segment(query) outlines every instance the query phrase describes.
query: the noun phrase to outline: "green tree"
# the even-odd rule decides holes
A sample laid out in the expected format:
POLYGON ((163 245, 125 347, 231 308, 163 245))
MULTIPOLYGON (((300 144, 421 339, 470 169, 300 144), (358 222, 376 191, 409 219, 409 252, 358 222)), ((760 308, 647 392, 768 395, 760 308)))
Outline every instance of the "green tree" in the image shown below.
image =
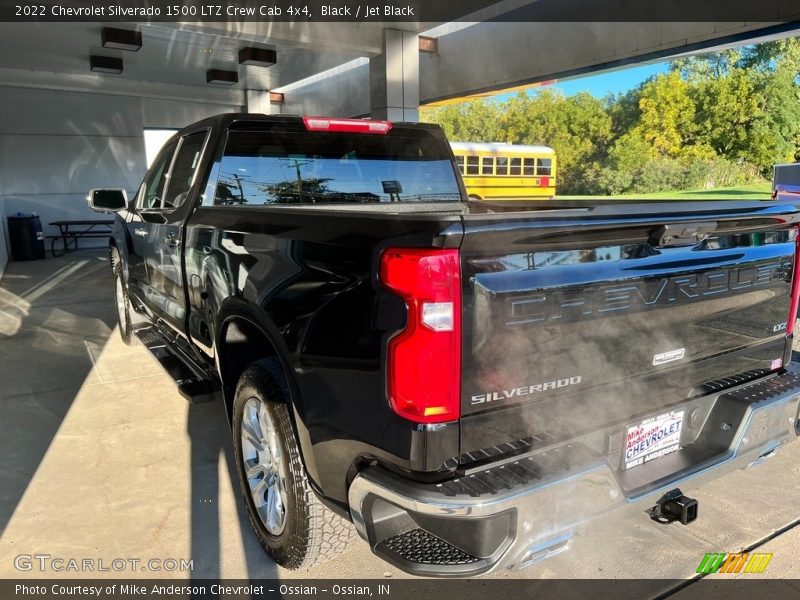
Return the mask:
POLYGON ((692 94, 696 107, 697 138, 717 155, 733 157, 742 157, 747 154, 751 140, 753 121, 759 110, 759 98, 756 93, 754 80, 747 70, 734 66, 724 75, 698 82, 693 87, 692 94))
POLYGON ((752 137, 753 143, 750 149, 752 161, 760 167, 764 173, 768 173, 774 163, 796 161, 800 158, 800 87, 797 80, 800 75, 800 40, 793 38, 763 45, 765 47, 747 54, 743 60, 745 64, 750 60, 757 73, 755 89, 760 105, 752 129, 752 137))
POLYGON ((681 156, 686 145, 694 143, 696 130, 694 125, 695 105, 689 93, 689 85, 676 70, 666 74, 661 74, 643 85, 639 99, 640 119, 634 127, 651 148, 650 154, 652 158, 662 156, 675 158, 681 156))
POLYGON ((697 108, 696 119, 698 141, 708 146, 719 156, 756 165, 763 175, 768 175, 774 163, 798 160, 800 156, 800 112, 797 108, 800 97, 798 78, 800 74, 800 41, 795 37, 673 61, 673 70, 678 72, 693 86, 691 91, 697 108))
POLYGON ((501 129, 502 141, 521 144, 543 144, 553 148, 558 158, 560 177, 559 187, 562 193, 589 193, 596 190, 593 186, 595 172, 604 158, 608 144, 612 137, 611 120, 605 103, 587 93, 581 93, 568 97, 552 90, 544 90, 532 96, 521 93, 508 101, 501 119, 501 129))
POLYGON ((498 141, 499 131, 498 126, 501 110, 496 101, 479 99, 452 105, 421 110, 421 120, 428 122, 439 124, 443 129, 448 138, 453 141, 491 142, 498 141))
POLYGON ((586 93, 566 97, 551 89, 519 93, 506 101, 482 100, 421 111, 424 120, 440 123, 451 140, 543 144, 555 148, 559 166, 559 194, 580 193, 646 191, 663 186, 691 187, 746 183, 760 176, 767 177, 775 163, 800 161, 800 38, 787 39, 673 60, 670 71, 654 77, 628 92, 599 100, 586 93))
POLYGON ((641 117, 641 112, 639 104, 641 96, 642 86, 627 91, 623 94, 609 95, 605 100, 607 109, 612 121, 612 132, 615 139, 621 137, 633 128, 638 122, 641 117))
POLYGON ((680 77, 689 82, 695 82, 722 77, 728 73, 730 69, 736 66, 742 60, 742 49, 734 48, 717 52, 678 58, 671 61, 671 70, 678 73, 680 77))

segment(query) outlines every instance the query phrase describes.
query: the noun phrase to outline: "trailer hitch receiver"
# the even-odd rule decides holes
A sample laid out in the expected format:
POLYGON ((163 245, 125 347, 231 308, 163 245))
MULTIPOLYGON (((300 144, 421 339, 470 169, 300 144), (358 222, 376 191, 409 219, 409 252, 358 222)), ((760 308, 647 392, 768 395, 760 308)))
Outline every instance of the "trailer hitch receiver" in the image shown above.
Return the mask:
POLYGON ((666 524, 676 521, 686 525, 697 519, 698 513, 698 501, 683 495, 679 488, 664 495, 655 506, 647 511, 651 518, 659 523, 666 524))

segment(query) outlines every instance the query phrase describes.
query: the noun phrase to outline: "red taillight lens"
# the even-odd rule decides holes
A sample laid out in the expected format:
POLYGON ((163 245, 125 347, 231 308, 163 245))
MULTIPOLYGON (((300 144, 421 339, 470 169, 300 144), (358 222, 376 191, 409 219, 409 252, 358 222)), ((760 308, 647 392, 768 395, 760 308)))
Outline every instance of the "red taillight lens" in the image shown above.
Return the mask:
POLYGON ((384 251, 381 258, 380 277, 383 284, 406 301, 408 312, 406 328, 389 342, 387 387, 390 404, 397 414, 418 423, 432 423, 456 420, 460 415, 461 345, 461 293, 459 251, 452 250, 391 248, 384 251))
MULTIPOLYGON (((792 278, 791 287, 791 295, 790 312, 787 320, 786 335, 792 335, 797 315, 798 307, 800 304, 800 237, 795 238, 795 253, 792 278)), ((795 229, 796 236, 799 229, 795 229)))
POLYGON ((321 131, 332 132, 386 134, 392 129, 392 123, 389 121, 385 121, 361 119, 343 119, 320 117, 303 117, 303 121, 304 125, 308 131, 321 131))

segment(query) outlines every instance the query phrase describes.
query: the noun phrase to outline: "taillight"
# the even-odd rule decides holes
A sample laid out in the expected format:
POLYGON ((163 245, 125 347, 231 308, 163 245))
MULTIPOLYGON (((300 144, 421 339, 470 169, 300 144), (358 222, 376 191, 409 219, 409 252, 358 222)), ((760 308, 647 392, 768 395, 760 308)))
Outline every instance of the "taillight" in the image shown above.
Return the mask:
MULTIPOLYGON (((798 307, 800 303, 800 237, 795 237, 795 251, 793 271, 791 286, 791 295, 790 312, 787 320, 786 335, 792 335, 797 315, 798 307)), ((799 229, 794 229, 796 236, 799 229)))
POLYGON ((381 255, 380 278, 386 287, 403 298, 407 307, 407 323, 405 329, 389 341, 387 386, 390 404, 397 414, 418 423, 431 423, 457 420, 460 415, 461 345, 461 296, 459 250, 390 248, 381 255))
POLYGON ((346 119, 319 117, 303 117, 303 121, 304 125, 308 131, 321 131, 332 132, 386 134, 392 129, 392 123, 388 121, 361 119, 346 119))

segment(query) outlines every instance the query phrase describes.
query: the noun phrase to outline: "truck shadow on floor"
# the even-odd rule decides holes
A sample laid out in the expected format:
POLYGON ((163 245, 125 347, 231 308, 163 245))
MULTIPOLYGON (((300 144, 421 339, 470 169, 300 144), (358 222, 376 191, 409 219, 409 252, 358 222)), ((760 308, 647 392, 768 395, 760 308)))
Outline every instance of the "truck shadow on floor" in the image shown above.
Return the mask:
MULTIPOLYGON (((159 374, 159 367, 145 358, 143 363, 127 352, 147 352, 142 347, 111 352, 100 359, 112 336, 117 336, 112 280, 105 249, 83 250, 58 259, 10 263, 0 284, 0 465, 0 537, 6 530, 81 391, 89 383, 111 382, 119 379, 118 369, 132 369, 132 362, 149 373, 159 374)), ((189 406, 187 428, 191 445, 191 488, 189 530, 193 568, 190 578, 223 578, 234 572, 241 577, 277 578, 277 568, 261 548, 250 527, 237 487, 230 435, 222 402, 189 406), (230 485, 233 489, 235 510, 230 501, 220 504, 220 490, 230 485), (224 550, 242 544, 245 566, 238 562, 241 553, 224 550)), ((183 444, 180 430, 175 432, 175 444, 183 444)), ((184 402, 176 392, 168 401, 184 402)), ((138 457, 132 452, 129 459, 134 464, 138 457)), ((97 500, 87 497, 87 507, 97 500)), ((170 481, 162 481, 159 486, 170 486, 170 481)), ((181 448, 175 447, 175 455, 179 457, 181 448)), ((17 518, 25 520, 27 515, 20 513, 17 518)), ((46 534, 38 540, 47 543, 46 534)), ((142 430, 142 436, 153 434, 142 430)), ((96 542, 102 544, 102 534, 96 542)))
POLYGON ((61 259, 10 263, 0 284, 0 425, 0 455, 3 465, 0 469, 0 535, 4 531, 79 391, 94 367, 93 353, 104 346, 115 324, 113 297, 107 261, 102 250, 82 251, 61 259))
POLYGON ((241 570, 237 564, 223 565, 224 547, 227 543, 238 541, 236 533, 228 530, 223 524, 240 527, 242 549, 245 561, 246 578, 278 578, 278 568, 261 547, 250 525, 239 490, 230 431, 227 421, 223 401, 219 399, 213 402, 191 405, 188 412, 187 429, 191 444, 191 557, 193 561, 193 578, 202 579, 231 578, 224 571, 229 565, 235 573, 241 570), (220 503, 220 489, 232 488, 236 510, 236 523, 228 507, 220 503), (226 469, 220 468, 221 459, 226 469))

